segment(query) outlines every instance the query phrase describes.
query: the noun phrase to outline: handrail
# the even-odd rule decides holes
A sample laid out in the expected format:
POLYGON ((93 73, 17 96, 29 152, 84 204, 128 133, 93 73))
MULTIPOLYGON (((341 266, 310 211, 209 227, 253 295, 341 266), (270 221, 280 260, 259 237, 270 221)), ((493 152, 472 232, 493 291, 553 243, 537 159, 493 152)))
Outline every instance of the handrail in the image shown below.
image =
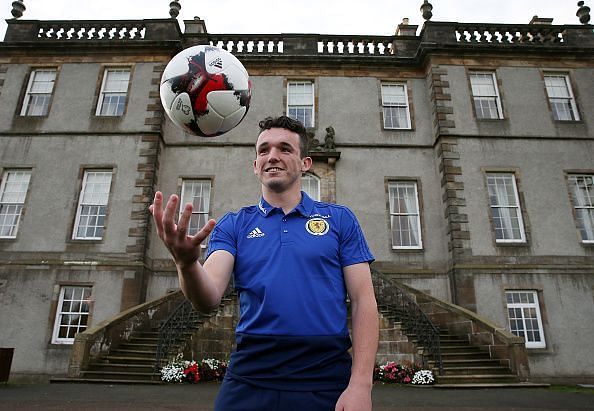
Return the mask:
POLYGON ((197 323, 201 320, 201 314, 193 308, 188 299, 183 299, 164 322, 159 329, 159 333, 154 372, 156 375, 163 365, 163 362, 170 358, 172 348, 185 339, 185 333, 189 330, 195 327, 197 323))
POLYGON ((439 335, 439 329, 431 321, 419 306, 412 295, 397 284, 375 269, 372 268, 372 277, 374 285, 375 294, 379 304, 385 307, 393 314, 396 315, 396 319, 402 323, 407 332, 415 334, 418 342, 423 348, 422 359, 424 368, 427 366, 427 353, 433 358, 441 376, 443 373, 443 366, 441 354, 439 335))

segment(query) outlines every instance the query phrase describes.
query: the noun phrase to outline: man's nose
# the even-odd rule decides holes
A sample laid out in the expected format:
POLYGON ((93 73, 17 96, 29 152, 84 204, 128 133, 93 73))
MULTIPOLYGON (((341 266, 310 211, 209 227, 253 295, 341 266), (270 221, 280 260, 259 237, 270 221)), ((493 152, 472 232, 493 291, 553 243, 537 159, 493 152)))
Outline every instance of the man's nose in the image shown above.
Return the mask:
POLYGON ((276 148, 271 148, 268 155, 268 161, 275 161, 273 162, 279 161, 279 157, 280 151, 276 148))

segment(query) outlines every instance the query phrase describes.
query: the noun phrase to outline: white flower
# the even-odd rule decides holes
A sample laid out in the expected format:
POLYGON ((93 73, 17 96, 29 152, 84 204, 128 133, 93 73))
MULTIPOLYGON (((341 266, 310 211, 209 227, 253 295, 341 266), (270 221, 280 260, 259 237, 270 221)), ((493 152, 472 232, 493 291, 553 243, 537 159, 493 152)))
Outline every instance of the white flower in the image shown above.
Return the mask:
POLYGON ((415 373, 413 377, 412 384, 419 385, 423 385, 432 384, 435 382, 432 371, 430 370, 420 370, 415 373))

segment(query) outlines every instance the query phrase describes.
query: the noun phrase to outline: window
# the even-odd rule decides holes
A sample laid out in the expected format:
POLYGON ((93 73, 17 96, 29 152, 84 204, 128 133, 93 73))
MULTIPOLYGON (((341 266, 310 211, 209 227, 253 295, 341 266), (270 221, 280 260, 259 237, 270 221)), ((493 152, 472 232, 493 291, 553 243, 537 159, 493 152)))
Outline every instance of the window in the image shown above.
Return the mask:
POLYGON ((389 195, 390 219, 392 234, 392 247, 395 249, 421 249, 422 245, 417 183, 410 181, 400 181, 396 182, 389 182, 388 187, 389 195))
POLYGON ((510 331, 514 334, 525 339, 525 344, 527 348, 545 348, 545 341, 539 306, 537 291, 522 291, 506 291, 507 307, 510 331))
POLYGON ((15 238, 17 233, 19 223, 29 184, 31 173, 29 170, 8 170, 4 172, 0 186, 0 238, 15 238))
POLYGON ((56 69, 36 69, 31 72, 28 85, 21 112, 21 116, 44 116, 48 114, 50 101, 56 77, 56 69))
POLYGON ((106 69, 105 71, 97 108, 96 115, 101 116, 121 116, 124 111, 130 74, 130 69, 106 69))
POLYGON ((301 82, 288 82, 287 99, 287 115, 302 122, 305 127, 314 127, 314 86, 312 81, 303 81, 301 82))
POLYGON ((112 171, 85 171, 82 188, 79 200, 73 237, 75 239, 96 240, 103 238, 104 227, 112 175, 112 171))
POLYGON ((381 84, 381 93, 383 113, 383 123, 385 129, 410 129, 410 115, 408 103, 408 98, 406 84, 381 84))
POLYGON ((569 175, 570 190, 572 195, 573 204, 575 211, 575 216, 577 227, 580 232, 581 238, 584 243, 594 243, 594 175, 569 175))
POLYGON ((545 74, 544 79, 547 93, 550 105, 553 112, 554 119, 558 121, 579 121, 579 116, 577 108, 570 84, 568 75, 560 74, 545 74))
POLYGON ((320 179, 316 176, 310 173, 307 173, 302 176, 301 180, 302 190, 311 198, 316 201, 320 201, 320 179))
POLYGON ((183 180, 180 207, 180 214, 183 210, 183 208, 186 203, 191 203, 193 207, 192 215, 190 221, 188 233, 190 235, 194 235, 207 223, 209 216, 209 211, 211 187, 211 180, 183 180))
POLYGON ((61 286, 52 339, 52 343, 59 344, 72 344, 77 333, 85 331, 88 325, 88 321, 90 306, 91 292, 92 288, 87 286, 61 286))
POLYGON ((487 72, 475 72, 470 74, 470 80, 476 115, 478 119, 502 119, 503 117, 501 102, 498 91, 495 73, 487 72))
POLYGON ((489 198, 496 239, 497 242, 525 242, 525 237, 522 215, 519 203, 518 193, 514 174, 500 173, 487 174, 487 182, 489 198))

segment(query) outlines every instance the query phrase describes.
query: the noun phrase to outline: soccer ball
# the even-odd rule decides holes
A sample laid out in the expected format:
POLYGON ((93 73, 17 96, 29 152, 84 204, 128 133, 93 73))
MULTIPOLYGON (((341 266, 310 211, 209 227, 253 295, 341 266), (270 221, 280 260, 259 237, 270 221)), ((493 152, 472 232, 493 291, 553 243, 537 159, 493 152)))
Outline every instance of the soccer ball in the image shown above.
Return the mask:
POLYGON ((245 116, 249 108, 251 93, 251 85, 247 71, 239 60, 229 52, 217 47, 206 45, 198 45, 183 50, 171 59, 164 71, 161 79, 160 92, 161 101, 167 114, 173 123, 193 135, 204 137, 212 137, 220 135, 236 127, 245 116))

